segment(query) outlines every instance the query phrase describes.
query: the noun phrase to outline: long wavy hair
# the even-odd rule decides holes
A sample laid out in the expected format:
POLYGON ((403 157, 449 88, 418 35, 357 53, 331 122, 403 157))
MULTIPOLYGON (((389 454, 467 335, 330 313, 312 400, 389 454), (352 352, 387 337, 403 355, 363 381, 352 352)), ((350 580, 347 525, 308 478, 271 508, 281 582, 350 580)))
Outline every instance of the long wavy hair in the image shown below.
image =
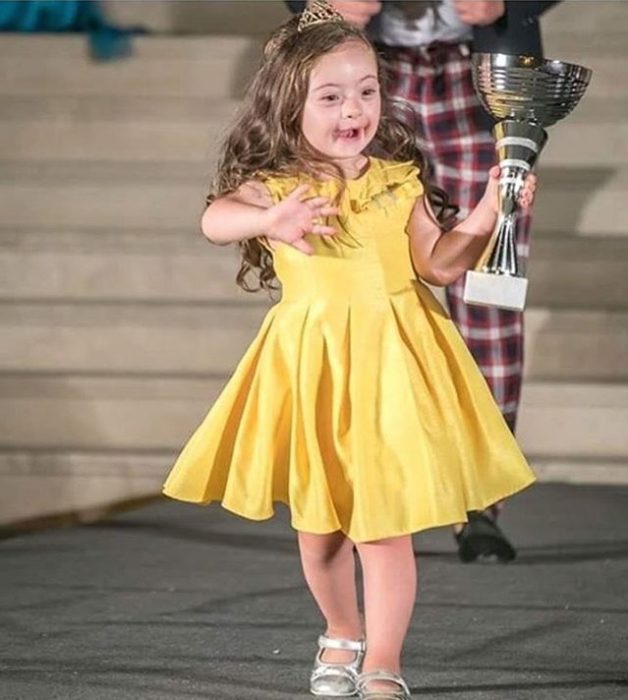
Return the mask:
MULTIPOLYGON (((307 174, 315 178, 326 172, 344 182, 341 169, 309 144, 302 133, 301 124, 311 70, 318 59, 349 41, 360 41, 372 50, 377 62, 382 108, 379 128, 364 154, 399 161, 413 161, 419 169, 425 192, 438 223, 445 228, 458 211, 449 202, 445 192, 431 184, 426 176, 427 163, 417 147, 413 130, 386 94, 386 73, 383 63, 365 33, 347 22, 325 22, 297 31, 298 17, 293 17, 274 31, 265 45, 261 63, 247 91, 242 109, 224 140, 216 176, 207 199, 208 204, 221 195, 234 192, 245 182, 278 174, 288 175, 307 174)), ((239 243, 241 251, 241 266, 236 278, 236 283, 246 291, 277 290, 277 284, 272 255, 259 239, 247 239, 239 243)))

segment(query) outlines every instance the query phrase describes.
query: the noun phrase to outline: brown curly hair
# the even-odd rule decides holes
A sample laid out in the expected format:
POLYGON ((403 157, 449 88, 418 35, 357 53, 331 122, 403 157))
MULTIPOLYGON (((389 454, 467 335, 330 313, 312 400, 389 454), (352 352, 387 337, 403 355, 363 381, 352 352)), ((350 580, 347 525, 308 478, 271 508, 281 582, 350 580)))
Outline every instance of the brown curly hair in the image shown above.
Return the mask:
MULTIPOLYGON (((361 41, 372 50, 378 65, 382 109, 379 128, 364 154, 400 161, 413 161, 419 168, 426 194, 440 226, 447 226, 458 211, 449 202, 445 192, 430 184, 425 176, 426 162, 416 144, 413 130, 400 113, 399 107, 386 96, 386 73, 383 63, 365 33, 347 22, 326 22, 297 30, 298 16, 292 18, 275 30, 266 43, 261 63, 246 94, 243 106, 223 145, 216 176, 207 199, 208 205, 217 197, 234 192, 245 182, 275 174, 295 175, 305 173, 315 177, 324 171, 343 181, 341 169, 311 146, 303 136, 301 129, 302 113, 307 94, 311 70, 319 58, 349 41, 361 41)), ((236 278, 237 284, 247 291, 277 290, 272 254, 258 238, 240 241, 241 266, 236 278)))

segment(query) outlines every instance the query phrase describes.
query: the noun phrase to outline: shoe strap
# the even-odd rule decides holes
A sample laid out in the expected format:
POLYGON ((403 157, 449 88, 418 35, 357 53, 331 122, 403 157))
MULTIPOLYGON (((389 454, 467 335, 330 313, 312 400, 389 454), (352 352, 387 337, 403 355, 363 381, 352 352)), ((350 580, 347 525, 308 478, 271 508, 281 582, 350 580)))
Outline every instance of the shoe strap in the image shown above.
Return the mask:
POLYGON ((365 651, 365 640, 352 640, 337 638, 331 638, 321 634, 318 639, 318 645, 320 649, 344 650, 359 653, 365 651))
POLYGON ((323 662, 319 662, 312 671, 310 680, 315 681, 322 677, 328 678, 329 677, 346 678, 350 679, 354 684, 357 680, 358 670, 351 665, 335 664, 327 664, 323 662))
MULTIPOLYGON (((362 693, 368 693, 368 684, 374 681, 385 681, 394 683, 398 685, 401 691, 410 697, 410 691, 407 685, 401 676, 395 673, 383 670, 376 670, 366 673, 362 673, 359 677, 357 683, 357 690, 362 693)), ((371 691, 374 696, 383 696, 386 691, 376 691, 371 691)))

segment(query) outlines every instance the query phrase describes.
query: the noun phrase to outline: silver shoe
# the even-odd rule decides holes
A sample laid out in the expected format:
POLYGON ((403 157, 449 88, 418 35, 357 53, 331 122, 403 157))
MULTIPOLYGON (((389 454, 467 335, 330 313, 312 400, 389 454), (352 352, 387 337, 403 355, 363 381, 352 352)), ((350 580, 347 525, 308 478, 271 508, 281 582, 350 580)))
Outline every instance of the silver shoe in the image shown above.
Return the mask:
POLYGON ((358 678, 356 686, 360 700, 411 700, 410 690, 405 682, 399 674, 381 670, 377 670, 361 674, 358 678), (386 681, 397 685, 399 689, 383 690, 368 689, 368 686, 374 681, 386 681))
POLYGON ((310 690, 312 694, 317 696, 344 697, 356 695, 357 691, 356 684, 365 651, 365 642, 361 640, 336 639, 321 635, 318 639, 319 650, 316 657, 310 679, 310 690), (322 658, 326 649, 353 651, 356 657, 350 663, 340 663, 326 662, 322 658))

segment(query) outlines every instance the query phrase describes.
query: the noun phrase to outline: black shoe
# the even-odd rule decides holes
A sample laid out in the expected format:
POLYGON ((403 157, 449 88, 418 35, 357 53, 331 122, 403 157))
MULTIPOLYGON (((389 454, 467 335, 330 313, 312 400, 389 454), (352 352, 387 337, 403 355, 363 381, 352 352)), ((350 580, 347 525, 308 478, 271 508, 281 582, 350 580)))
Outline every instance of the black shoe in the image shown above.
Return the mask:
POLYGON ((516 556, 516 552, 496 523, 486 512, 474 511, 468 513, 468 521, 459 533, 454 534, 457 542, 459 558, 464 562, 472 562, 478 559, 496 559, 501 562, 512 561, 516 556))

